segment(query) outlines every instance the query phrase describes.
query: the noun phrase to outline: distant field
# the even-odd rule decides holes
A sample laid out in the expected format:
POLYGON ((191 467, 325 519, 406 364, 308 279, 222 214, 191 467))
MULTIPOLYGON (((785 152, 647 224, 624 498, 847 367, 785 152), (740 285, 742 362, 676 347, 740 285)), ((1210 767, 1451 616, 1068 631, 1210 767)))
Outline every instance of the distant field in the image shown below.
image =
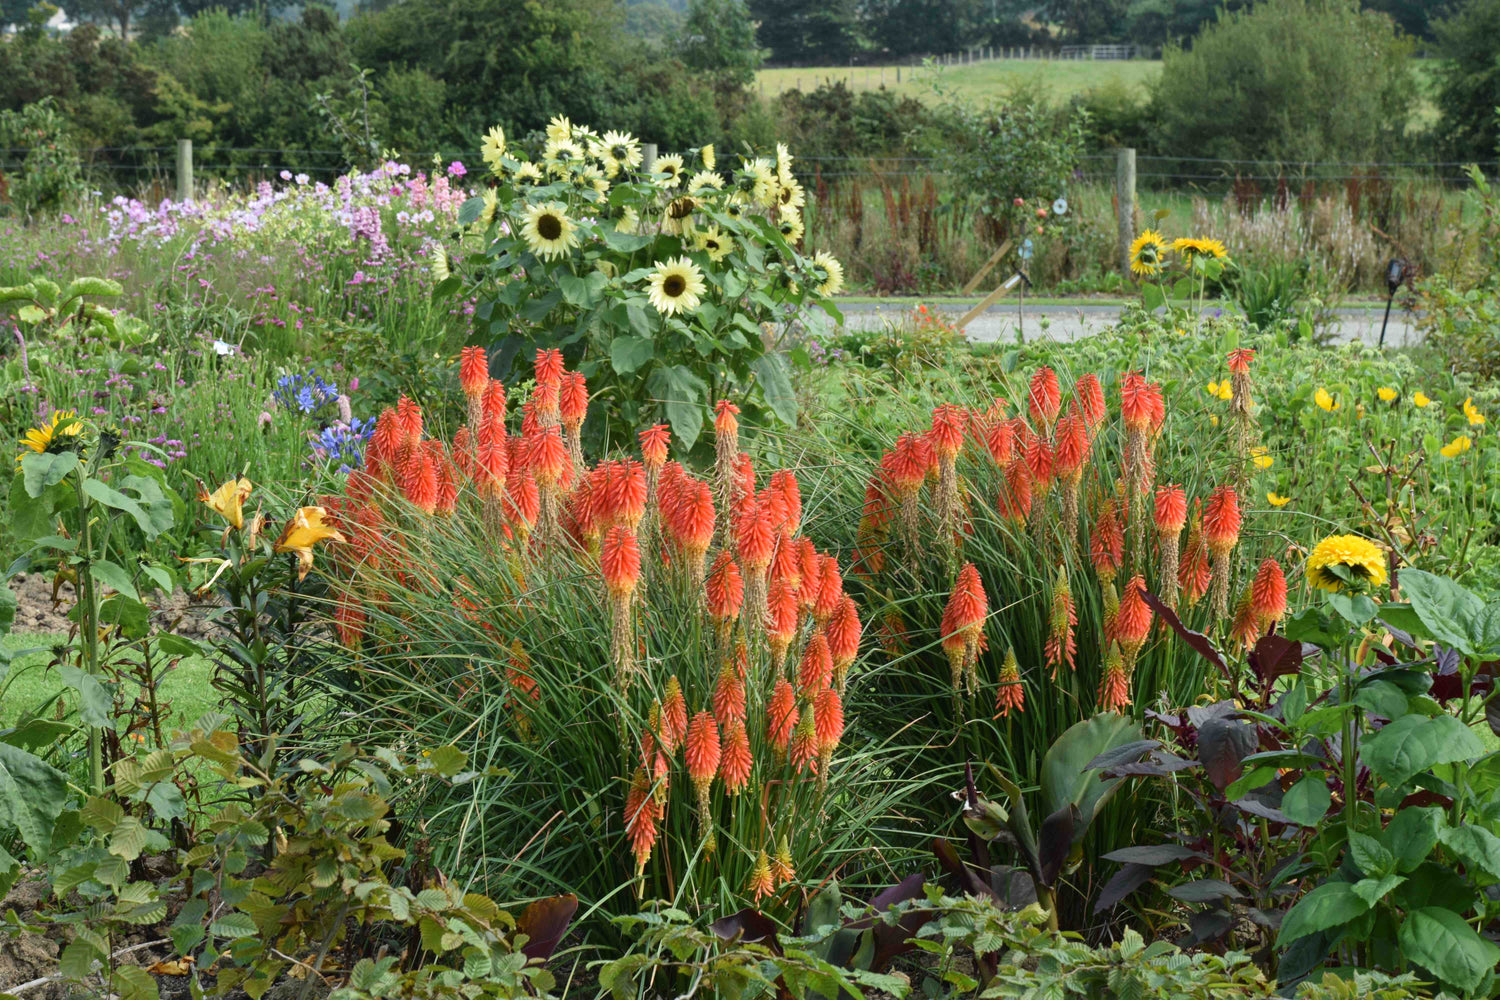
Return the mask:
POLYGON ((926 68, 906 66, 898 68, 901 82, 897 82, 898 67, 813 67, 764 69, 757 74, 757 88, 767 97, 792 89, 811 90, 820 84, 841 81, 856 91, 878 89, 883 85, 895 92, 926 100, 933 97, 932 83, 940 81, 943 88, 968 99, 981 100, 1002 96, 1020 86, 1041 87, 1055 101, 1111 83, 1145 88, 1160 74, 1162 62, 1145 60, 1120 61, 999 59, 969 64, 926 68))

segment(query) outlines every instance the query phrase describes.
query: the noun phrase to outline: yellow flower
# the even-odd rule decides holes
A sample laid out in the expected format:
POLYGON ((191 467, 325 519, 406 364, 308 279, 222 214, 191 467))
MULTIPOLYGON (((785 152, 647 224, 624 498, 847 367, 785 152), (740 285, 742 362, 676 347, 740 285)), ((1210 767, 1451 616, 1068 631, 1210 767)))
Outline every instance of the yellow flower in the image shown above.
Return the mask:
POLYGON ((763 158, 743 161, 742 168, 734 174, 733 183, 738 193, 751 203, 769 207, 775 203, 775 187, 776 181, 771 162, 763 158))
POLYGON ((681 180, 681 174, 683 167, 683 161, 681 156, 676 154, 658 156, 651 168, 651 172, 657 174, 665 176, 657 182, 660 186, 670 188, 677 187, 681 180))
POLYGON ((1447 458, 1454 458, 1470 449, 1472 445, 1471 439, 1466 435, 1459 435, 1450 442, 1439 449, 1441 454, 1447 458))
POLYGON ((1274 459, 1263 446, 1256 446, 1251 449, 1250 454, 1255 467, 1262 470, 1270 468, 1274 463, 1274 459))
POLYGON ((1315 546, 1307 561, 1306 576, 1311 587, 1335 593, 1357 592, 1385 583, 1387 578, 1386 558, 1382 549, 1373 542, 1355 535, 1336 535, 1327 537, 1315 546))
POLYGON ((698 232, 695 239, 695 245, 696 249, 706 252, 712 261, 717 262, 722 261, 730 252, 733 247, 732 239, 725 237, 718 228, 715 226, 698 232))
POLYGON ((605 165, 607 175, 612 179, 623 169, 633 169, 640 166, 643 158, 638 142, 630 134, 617 131, 607 131, 600 141, 592 145, 592 151, 605 165))
POLYGON ((481 145, 481 155, 483 160, 497 176, 502 172, 502 162, 506 149, 506 142, 503 129, 498 125, 491 128, 485 135, 481 145))
POLYGON ((582 165, 585 158, 584 150, 579 144, 570 140, 557 141, 548 141, 544 147, 544 161, 550 174, 560 177, 567 177, 573 169, 582 165))
POLYGON ((1209 238, 1177 238, 1171 245, 1172 250, 1180 254, 1190 261, 1196 256, 1209 257, 1216 259, 1223 259, 1227 257, 1227 251, 1220 240, 1209 238))
POLYGON ((1377 395, 1381 401, 1389 403, 1395 400, 1399 394, 1394 388, 1383 386, 1377 389, 1377 395))
POLYGON ((801 184, 794 179, 790 179, 779 184, 776 197, 778 205, 782 210, 793 209, 800 211, 805 204, 806 199, 805 192, 801 184))
POLYGON ((578 245, 578 236, 576 226, 566 215, 565 206, 555 202, 530 205, 525 212, 525 220, 522 230, 522 237, 534 254, 545 259, 563 256, 572 248, 578 245))
POLYGON ((659 263, 649 279, 648 298, 653 306, 664 315, 674 315, 679 312, 690 312, 697 308, 706 288, 700 269, 687 257, 680 256, 671 260, 659 263))
POLYGON ((716 156, 713 144, 709 144, 702 147, 700 151, 700 158, 703 165, 707 170, 711 171, 716 168, 716 156))
POLYGON ((776 148, 776 156, 775 169, 778 179, 784 184, 791 180, 793 176, 791 164, 793 160, 788 148, 784 143, 777 143, 776 148))
POLYGON ((573 128, 569 119, 565 116, 555 116, 549 121, 546 131, 547 139, 554 144, 568 141, 572 138, 573 128))
POLYGON ((287 523, 274 547, 274 551, 296 553, 299 581, 305 578, 313 564, 313 548, 325 539, 344 543, 345 539, 339 531, 324 522, 327 510, 320 506, 300 507, 292 520, 287 523))
POLYGON ((253 490, 252 482, 245 478, 227 480, 211 494, 201 482, 196 499, 203 503, 220 516, 234 529, 242 529, 244 524, 243 504, 253 490))
MULTIPOLYGON (((36 428, 28 429, 19 441, 22 446, 36 454, 69 450, 72 442, 61 440, 74 438, 82 432, 83 424, 76 419, 76 411, 69 410, 65 411, 58 410, 53 412, 50 418, 36 428)), ((16 456, 18 465, 25 456, 24 452, 16 456)))
POLYGON ((1139 277, 1148 277, 1158 274, 1164 263, 1168 248, 1162 237, 1156 231, 1148 229, 1135 238, 1129 249, 1130 257, 1130 267, 1133 274, 1139 277))
POLYGON ((1323 410, 1329 412, 1336 411, 1339 407, 1339 403, 1323 387, 1319 387, 1314 394, 1315 403, 1323 410))
POLYGON ((1292 498, 1288 496, 1283 496, 1279 495, 1273 491, 1266 493, 1266 500, 1274 507, 1280 507, 1284 506, 1290 502, 1292 498))
POLYGON ((1233 394, 1230 380, 1226 379, 1221 382, 1213 381, 1212 380, 1207 383, 1206 390, 1210 396, 1218 399, 1227 401, 1233 399, 1233 394))
POLYGON ((445 281, 451 274, 448 257, 444 248, 440 245, 434 245, 430 254, 431 272, 436 282, 445 281))
POLYGON ((1420 391, 1417 391, 1412 398, 1415 405, 1419 408, 1424 408, 1429 405, 1432 401, 1427 395, 1420 391))
POLYGON ((1211 425, 1215 427, 1219 426, 1220 420, 1218 414, 1210 414, 1211 425))
POLYGON ((697 196, 706 191, 709 195, 722 191, 725 185, 724 179, 718 174, 709 170, 698 171, 688 182, 688 194, 697 196))
POLYGON ((823 278, 815 289, 818 294, 824 296, 831 296, 841 290, 844 280, 844 272, 841 263, 829 253, 820 250, 814 256, 813 261, 814 275, 821 271, 823 278))
POLYGON ((625 206, 615 226, 616 232, 629 233, 634 233, 639 226, 639 216, 634 206, 625 206))
POLYGON ((1468 421, 1471 426, 1484 425, 1486 421, 1485 416, 1476 408, 1472 405, 1472 397, 1466 399, 1463 405, 1463 411, 1468 421))
POLYGON ((800 242, 804 234, 804 224, 799 213, 793 210, 780 212, 777 228, 789 244, 795 245, 800 242))
MULTIPOLYGON (((535 163, 527 162, 522 162, 517 168, 514 175, 514 180, 517 184, 526 183, 533 185, 540 185, 544 179, 540 169, 535 163)), ((489 196, 492 192, 487 191, 485 195, 489 196)))

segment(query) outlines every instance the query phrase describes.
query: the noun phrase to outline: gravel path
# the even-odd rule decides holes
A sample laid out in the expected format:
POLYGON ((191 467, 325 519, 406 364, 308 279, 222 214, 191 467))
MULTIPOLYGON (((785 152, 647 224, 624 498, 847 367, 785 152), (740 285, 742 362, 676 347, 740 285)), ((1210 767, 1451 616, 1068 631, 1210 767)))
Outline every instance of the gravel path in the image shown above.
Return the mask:
MULTIPOLYGON (((1053 340, 1070 341, 1091 335, 1116 322, 1121 308, 1113 305, 1026 306, 1019 314, 1015 300, 992 307, 970 323, 966 330, 968 338, 975 342, 1016 342, 1018 328, 1027 341, 1045 337, 1053 340)), ((1341 342, 1359 339, 1375 345, 1379 339, 1383 309, 1350 308, 1339 311, 1333 339, 1341 342)), ((847 327, 858 330, 878 329, 884 322, 895 321, 912 307, 904 304, 840 303, 847 327)), ((1386 333, 1385 344, 1392 347, 1412 346, 1422 340, 1413 315, 1393 310, 1386 333)), ((971 303, 929 303, 927 308, 941 313, 955 321, 971 308, 971 303)))

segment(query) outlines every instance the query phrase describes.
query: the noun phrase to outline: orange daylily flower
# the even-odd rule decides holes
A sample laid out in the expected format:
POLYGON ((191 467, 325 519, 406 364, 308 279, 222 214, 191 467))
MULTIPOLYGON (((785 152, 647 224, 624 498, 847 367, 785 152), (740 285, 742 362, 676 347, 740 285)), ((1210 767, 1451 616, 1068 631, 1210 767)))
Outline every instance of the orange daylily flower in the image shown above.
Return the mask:
POLYGON ((196 499, 203 503, 220 516, 234 529, 242 529, 244 525, 243 506, 253 489, 252 482, 245 478, 227 480, 210 494, 201 482, 196 499))
POLYGON ((347 541, 340 532, 325 521, 327 510, 320 506, 300 507, 292 519, 287 523, 274 547, 274 551, 296 553, 298 563, 298 579, 303 581, 313 565, 313 549, 320 542, 327 540, 342 542, 347 541))

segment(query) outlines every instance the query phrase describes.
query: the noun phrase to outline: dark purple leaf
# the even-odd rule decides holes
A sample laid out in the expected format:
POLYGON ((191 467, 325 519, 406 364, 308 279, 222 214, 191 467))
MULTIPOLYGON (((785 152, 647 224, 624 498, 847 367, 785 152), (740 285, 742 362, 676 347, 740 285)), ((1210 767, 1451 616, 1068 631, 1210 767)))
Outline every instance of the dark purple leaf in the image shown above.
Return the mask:
POLYGON ((919 872, 909 875, 899 883, 884 890, 870 901, 869 906, 878 913, 899 903, 920 898, 924 895, 923 889, 925 881, 924 876, 919 872))
POLYGON ((1085 765, 1085 770, 1112 768, 1139 760, 1142 755, 1161 746, 1160 740, 1139 740, 1124 744, 1099 754, 1085 765))
POLYGON ((1051 888, 1064 867, 1071 849, 1075 827, 1083 820, 1077 805, 1070 803, 1046 817, 1042 822, 1038 838, 1038 858, 1042 886, 1051 888))
POLYGON ((1228 883, 1218 879, 1200 879, 1167 889, 1167 894, 1184 902, 1208 902, 1223 898, 1240 899, 1245 897, 1241 893, 1228 883))
POLYGON ((932 846, 936 856, 944 870, 958 881, 963 891, 972 895, 996 898, 995 890, 969 866, 960 859, 951 842, 941 837, 933 839, 932 846))
POLYGON ((1127 863, 1105 884, 1092 910, 1097 914, 1112 908, 1151 879, 1154 870, 1153 866, 1143 864, 1127 863))
POLYGON ((1135 846, 1119 849, 1104 855, 1102 859, 1110 861, 1155 866, 1177 861, 1192 859, 1209 860, 1207 855, 1182 845, 1172 844, 1135 846))
POLYGON ((1200 763, 1165 751, 1152 753, 1146 761, 1120 765, 1104 772, 1104 777, 1131 776, 1164 776, 1174 772, 1198 767, 1200 763))
POLYGON ((1231 718, 1237 714, 1239 710, 1235 703, 1230 700, 1224 700, 1207 705, 1195 705, 1188 708, 1186 714, 1189 723, 1196 728, 1200 728, 1207 722, 1214 719, 1224 719, 1231 718))
POLYGON ((1407 632, 1391 625, 1382 619, 1381 623, 1390 634, 1395 641, 1408 648, 1414 649, 1418 648, 1417 644, 1414 638, 1407 632))
POLYGON ((776 937, 776 925, 772 920, 753 908, 745 908, 737 912, 713 922, 710 927, 713 933, 722 940, 731 941, 740 940, 751 943, 763 943, 779 954, 779 947, 776 937))
POLYGON ((1257 749, 1257 739, 1254 726, 1246 723, 1222 718, 1212 718, 1200 724, 1198 734, 1198 752, 1209 779, 1220 793, 1243 774, 1241 762, 1257 749))
POLYGON ((1285 825, 1291 825, 1291 820, 1278 809, 1263 803, 1250 796, 1246 796, 1229 804, 1244 813, 1285 825))
POLYGON ((1301 669, 1304 657, 1303 644, 1280 635, 1269 634, 1257 641, 1247 658, 1250 665, 1259 679, 1263 688, 1267 688, 1276 678, 1298 674, 1301 669))
POLYGON ((1417 807, 1438 805, 1445 809, 1451 808, 1453 804, 1452 797, 1427 789, 1423 789, 1412 793, 1405 797, 1399 805, 1398 810, 1417 807))
POLYGON ((1485 706, 1486 720, 1495 735, 1500 736, 1500 693, 1490 697, 1485 706))
POLYGON ((1448 647, 1435 644, 1437 671, 1439 675, 1457 674, 1461 660, 1461 655, 1458 650, 1448 647))
POLYGON ((1208 637, 1184 626, 1173 610, 1147 589, 1141 587, 1141 592, 1145 601, 1162 619, 1175 632, 1192 648, 1219 670, 1224 676, 1229 677, 1229 670, 1221 654, 1208 637))
POLYGON ((1192 913, 1188 919, 1189 933, 1177 942, 1179 947, 1194 947, 1220 938, 1229 931, 1233 924, 1232 916, 1222 907, 1192 913))
MULTIPOLYGON (((894 925, 889 925, 873 914, 845 924, 847 929, 858 931, 869 929, 873 937, 875 949, 870 971, 882 972, 894 958, 913 949, 910 941, 921 927, 936 916, 931 910, 914 908, 904 913, 894 925)), ((870 901, 870 908, 877 914, 899 904, 924 897, 925 878, 921 873, 913 873, 896 885, 884 890, 870 901)))
POLYGON ((573 893, 536 900, 528 905, 517 922, 517 930, 527 935, 528 939, 522 950, 528 960, 546 963, 566 933, 578 906, 578 899, 573 893))
POLYGON ((1003 908, 1018 910, 1038 901, 1035 881, 1027 869, 1011 866, 997 866, 991 870, 991 884, 1003 908))

